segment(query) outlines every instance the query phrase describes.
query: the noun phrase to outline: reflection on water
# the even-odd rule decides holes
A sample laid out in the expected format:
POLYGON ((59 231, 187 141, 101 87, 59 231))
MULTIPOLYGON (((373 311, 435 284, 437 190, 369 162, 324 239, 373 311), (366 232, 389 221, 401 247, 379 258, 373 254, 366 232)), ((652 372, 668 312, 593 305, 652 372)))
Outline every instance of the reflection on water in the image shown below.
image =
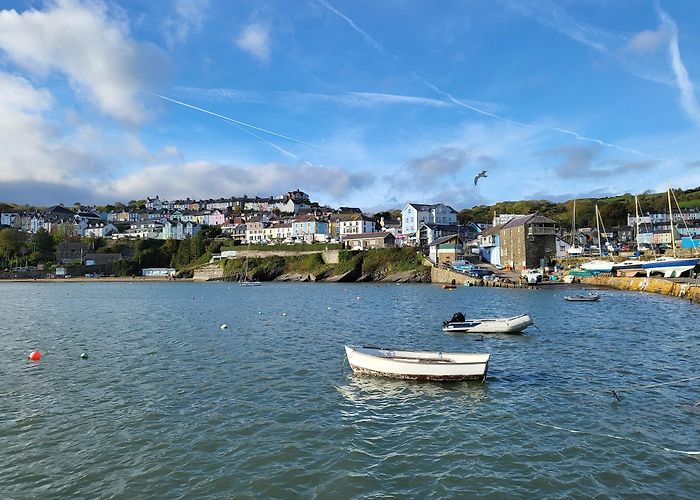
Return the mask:
POLYGON ((697 496, 698 458, 667 450, 700 450, 700 429, 694 420, 700 389, 698 381, 634 391, 630 387, 697 376, 700 363, 698 308, 686 302, 648 294, 607 292, 597 304, 565 303, 566 286, 537 291, 463 287, 448 293, 431 285, 390 285, 266 284, 251 290, 222 283, 141 283, 125 284, 0 284, 0 308, 0 489, 4 497, 111 497, 225 497, 234 495, 270 497, 457 497, 488 495, 503 497, 697 496), (345 344, 371 344, 443 352, 490 352, 487 383, 425 383, 352 375, 343 357, 345 344), (480 317, 530 313, 538 327, 519 335, 445 335, 441 323, 457 311, 480 317), (44 355, 40 363, 28 363, 26 355, 37 348, 44 355))

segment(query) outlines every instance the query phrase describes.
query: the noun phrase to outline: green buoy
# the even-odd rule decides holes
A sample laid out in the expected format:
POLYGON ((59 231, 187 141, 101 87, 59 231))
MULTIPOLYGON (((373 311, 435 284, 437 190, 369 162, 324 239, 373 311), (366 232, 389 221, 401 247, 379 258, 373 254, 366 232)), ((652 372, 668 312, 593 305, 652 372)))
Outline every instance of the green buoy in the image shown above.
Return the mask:
POLYGON ((88 359, 88 354, 84 352, 80 354, 80 358, 83 359, 88 359))

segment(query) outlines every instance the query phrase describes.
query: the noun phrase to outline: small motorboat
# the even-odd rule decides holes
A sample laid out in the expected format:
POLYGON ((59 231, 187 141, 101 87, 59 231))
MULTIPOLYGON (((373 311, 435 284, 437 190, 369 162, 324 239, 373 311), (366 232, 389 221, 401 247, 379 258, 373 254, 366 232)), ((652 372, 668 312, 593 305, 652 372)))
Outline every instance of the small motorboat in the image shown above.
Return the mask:
POLYGON ((587 295, 578 294, 576 295, 568 295, 563 298, 567 301, 590 302, 598 301, 601 297, 597 294, 591 293, 587 295))
POLYGON ((443 289, 452 290, 456 289, 457 287, 456 285, 452 284, 446 284, 442 286, 443 289))
POLYGON ((530 316, 526 314, 505 318, 492 318, 470 319, 465 318, 462 313, 456 313, 451 320, 443 322, 443 331, 450 333, 519 333, 529 326, 534 324, 530 316))
POLYGON ((476 380, 485 381, 490 353, 463 353, 447 352, 413 351, 370 346, 345 346, 346 354, 350 365, 354 373, 386 377, 398 379, 429 381, 455 381, 476 380))

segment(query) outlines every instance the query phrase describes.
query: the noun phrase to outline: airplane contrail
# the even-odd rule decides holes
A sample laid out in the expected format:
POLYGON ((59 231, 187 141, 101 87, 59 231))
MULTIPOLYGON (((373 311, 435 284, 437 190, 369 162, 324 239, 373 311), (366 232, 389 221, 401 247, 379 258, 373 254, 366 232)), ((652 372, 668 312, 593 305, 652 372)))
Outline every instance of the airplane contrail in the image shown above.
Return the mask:
MULTIPOLYGON (((644 153, 640 151, 604 141, 599 139, 586 137, 574 131, 564 129, 556 127, 545 127, 537 125, 513 120, 495 113, 484 110, 459 100, 426 79, 413 72, 413 76, 449 101, 455 104, 475 112, 504 122, 523 127, 532 128, 544 131, 554 131, 563 134, 570 135, 581 141, 593 142, 602 146, 658 161, 667 162, 672 161, 644 153)), ((395 55, 389 52, 379 43, 347 16, 339 11, 325 0, 316 0, 328 10, 347 22, 350 27, 357 32, 376 50, 384 54, 388 54, 395 59, 399 59, 395 55)))
POLYGON ((168 97, 153 92, 152 95, 164 100, 192 109, 214 116, 237 125, 241 127, 245 127, 269 134, 292 141, 315 148, 320 149, 320 146, 309 143, 299 139, 253 125, 202 108, 168 97))

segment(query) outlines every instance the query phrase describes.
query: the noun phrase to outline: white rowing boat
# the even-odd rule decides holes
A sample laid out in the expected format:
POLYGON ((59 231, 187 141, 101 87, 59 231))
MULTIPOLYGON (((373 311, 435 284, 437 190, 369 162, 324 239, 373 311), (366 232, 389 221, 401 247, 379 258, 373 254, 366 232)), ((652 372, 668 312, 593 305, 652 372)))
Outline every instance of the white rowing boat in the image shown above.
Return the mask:
POLYGON ((437 381, 485 380, 490 355, 486 353, 464 353, 399 350, 368 346, 345 346, 346 355, 353 372, 358 373, 399 379, 437 381))
POLYGON ((443 331, 450 333, 519 333, 529 326, 534 324, 530 316, 526 314, 516 316, 507 318, 464 319, 463 321, 447 321, 443 323, 443 331))

